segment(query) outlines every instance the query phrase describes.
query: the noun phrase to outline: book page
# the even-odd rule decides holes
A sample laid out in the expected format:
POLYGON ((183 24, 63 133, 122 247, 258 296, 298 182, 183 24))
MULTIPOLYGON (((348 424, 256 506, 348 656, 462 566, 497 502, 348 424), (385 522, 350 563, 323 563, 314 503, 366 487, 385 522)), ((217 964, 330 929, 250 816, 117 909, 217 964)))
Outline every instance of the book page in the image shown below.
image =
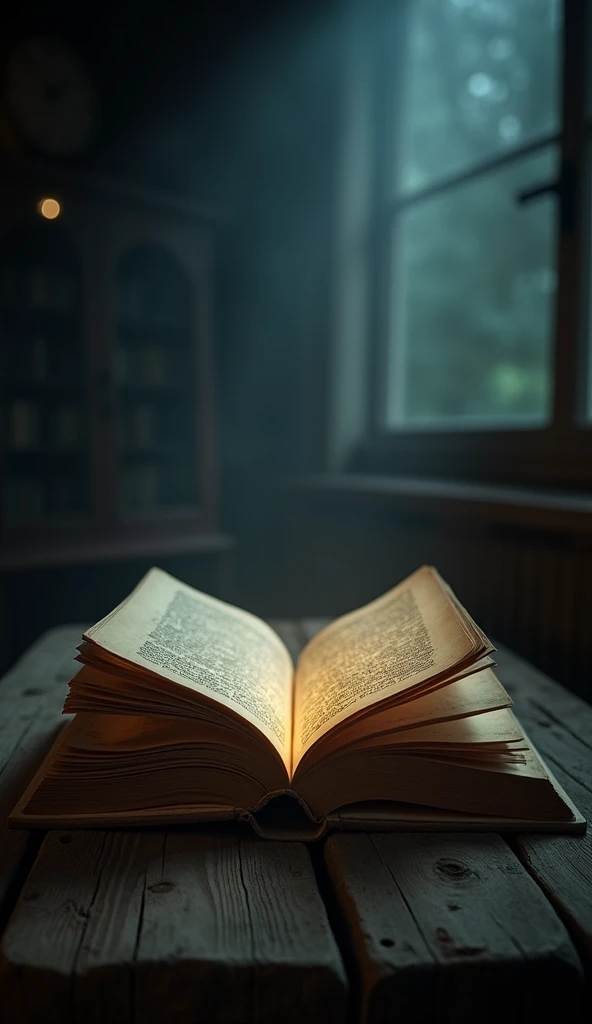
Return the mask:
POLYGON ((365 749, 378 750, 386 747, 399 750, 407 748, 422 749, 432 748, 457 749, 463 753, 476 751, 480 748, 487 748, 510 744, 516 749, 524 750, 526 746, 521 729, 515 717, 506 709, 499 709, 458 719, 434 723, 429 722, 407 729, 370 737, 362 737, 347 747, 348 751, 365 749))
POLYGON ((126 600, 85 634, 85 639, 96 643, 103 649, 217 701, 254 725, 274 745, 289 771, 291 750, 293 665, 289 653, 278 636, 267 624, 250 614, 191 588, 158 569, 152 569, 126 600))
POLYGON ((338 619, 316 635, 302 651, 295 674, 294 768, 310 746, 331 729, 359 711, 430 679, 483 652, 480 638, 463 618, 437 573, 424 566, 396 587, 371 603, 338 619))
MULTIPOLYGON (((461 677, 432 691, 423 692, 412 700, 378 709, 374 713, 347 720, 308 751, 298 764, 298 774, 317 763, 325 757, 361 741, 374 741, 385 735, 391 737, 396 743, 396 734, 406 732, 426 723, 434 724, 450 720, 455 720, 512 706, 512 700, 491 669, 487 667, 473 674, 472 668, 467 669, 461 677)), ((482 659, 476 665, 481 665, 490 659, 482 659)))

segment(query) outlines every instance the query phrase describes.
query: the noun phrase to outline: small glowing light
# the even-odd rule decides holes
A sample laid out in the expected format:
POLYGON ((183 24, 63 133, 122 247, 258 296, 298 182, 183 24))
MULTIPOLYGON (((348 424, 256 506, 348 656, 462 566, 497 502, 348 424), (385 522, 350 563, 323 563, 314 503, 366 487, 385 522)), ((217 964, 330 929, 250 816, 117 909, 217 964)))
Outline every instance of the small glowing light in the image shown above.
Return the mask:
POLYGON ((56 219, 59 215, 61 211, 60 203, 54 198, 48 198, 41 199, 38 205, 38 210, 43 217, 50 220, 56 219))
POLYGON ((479 72, 470 76, 467 83, 469 92, 474 96, 480 99, 487 97, 492 92, 493 82, 492 78, 484 72, 479 72))
POLYGON ((521 122, 515 115, 506 115, 500 119, 498 126, 498 133, 502 140, 507 143, 514 143, 519 137, 522 129, 521 122))

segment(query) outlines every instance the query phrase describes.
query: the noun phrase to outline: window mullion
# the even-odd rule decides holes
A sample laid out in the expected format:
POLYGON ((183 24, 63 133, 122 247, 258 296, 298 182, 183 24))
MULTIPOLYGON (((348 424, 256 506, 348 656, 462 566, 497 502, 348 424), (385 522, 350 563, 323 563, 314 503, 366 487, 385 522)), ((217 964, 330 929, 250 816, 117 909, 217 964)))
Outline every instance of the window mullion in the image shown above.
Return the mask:
POLYGON ((460 186, 470 183, 483 176, 501 169, 527 156, 537 153, 552 145, 560 142, 560 134, 552 133, 502 155, 474 165, 466 170, 440 180, 431 185, 411 193, 401 195, 392 199, 387 208, 387 215, 392 215, 401 210, 417 204, 460 186))
POLYGON ((584 355, 583 320, 580 298, 587 290, 584 275, 585 256, 589 226, 586 215, 588 186, 586 178, 586 123, 585 119, 587 26, 589 8, 585 0, 565 1, 564 8, 563 70, 561 162, 561 181, 565 187, 559 189, 559 206, 557 248, 558 283, 555 319, 553 433, 563 447, 573 435, 583 412, 584 355))
MULTIPOLYGON (((398 277, 394 272, 395 247, 392 218, 388 216, 387 211, 397 173, 398 143, 404 106, 403 91, 409 0, 398 4, 382 3, 382 16, 376 19, 375 28, 378 34, 373 41, 376 56, 374 79, 374 129, 376 141, 372 188, 373 197, 368 267, 369 321, 368 336, 371 340, 368 353, 370 361, 367 426, 371 433, 379 431, 384 424, 387 398, 387 372, 390 343, 390 313, 394 299, 393 286, 398 277), (392 103, 396 95, 398 103, 392 103)), ((403 340, 397 338, 395 345, 403 340)))

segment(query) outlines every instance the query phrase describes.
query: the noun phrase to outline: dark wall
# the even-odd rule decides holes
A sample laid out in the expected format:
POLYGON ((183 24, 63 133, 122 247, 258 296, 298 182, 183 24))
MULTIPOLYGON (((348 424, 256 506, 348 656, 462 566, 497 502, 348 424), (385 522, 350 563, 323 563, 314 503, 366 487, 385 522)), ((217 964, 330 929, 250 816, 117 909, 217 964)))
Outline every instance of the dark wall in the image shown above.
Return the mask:
POLYGON ((151 185, 226 207, 231 220, 220 236, 217 286, 218 328, 217 367, 223 526, 239 539, 237 598, 261 608, 267 599, 269 572, 274 586, 271 538, 277 514, 272 498, 275 478, 288 470, 317 466, 322 446, 325 355, 328 335, 331 254, 341 89, 343 4, 336 1, 184 4, 159 1, 94 9, 27 3, 16 11, 3 45, 6 51, 18 37, 48 30, 70 41, 87 62, 97 84, 102 111, 100 132, 87 154, 68 162, 101 173, 151 185))

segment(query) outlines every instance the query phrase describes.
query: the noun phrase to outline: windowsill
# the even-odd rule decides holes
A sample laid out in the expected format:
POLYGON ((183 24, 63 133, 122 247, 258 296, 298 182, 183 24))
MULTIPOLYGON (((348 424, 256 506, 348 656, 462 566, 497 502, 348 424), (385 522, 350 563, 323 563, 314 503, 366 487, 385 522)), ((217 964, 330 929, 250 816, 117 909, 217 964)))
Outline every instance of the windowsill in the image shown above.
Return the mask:
POLYGON ((392 503, 403 510, 431 509, 439 514, 486 520, 490 522, 514 524, 581 533, 592 533, 592 493, 573 493, 510 485, 408 477, 386 476, 358 473, 329 473, 292 477, 285 481, 288 488, 315 495, 340 496, 392 503))

